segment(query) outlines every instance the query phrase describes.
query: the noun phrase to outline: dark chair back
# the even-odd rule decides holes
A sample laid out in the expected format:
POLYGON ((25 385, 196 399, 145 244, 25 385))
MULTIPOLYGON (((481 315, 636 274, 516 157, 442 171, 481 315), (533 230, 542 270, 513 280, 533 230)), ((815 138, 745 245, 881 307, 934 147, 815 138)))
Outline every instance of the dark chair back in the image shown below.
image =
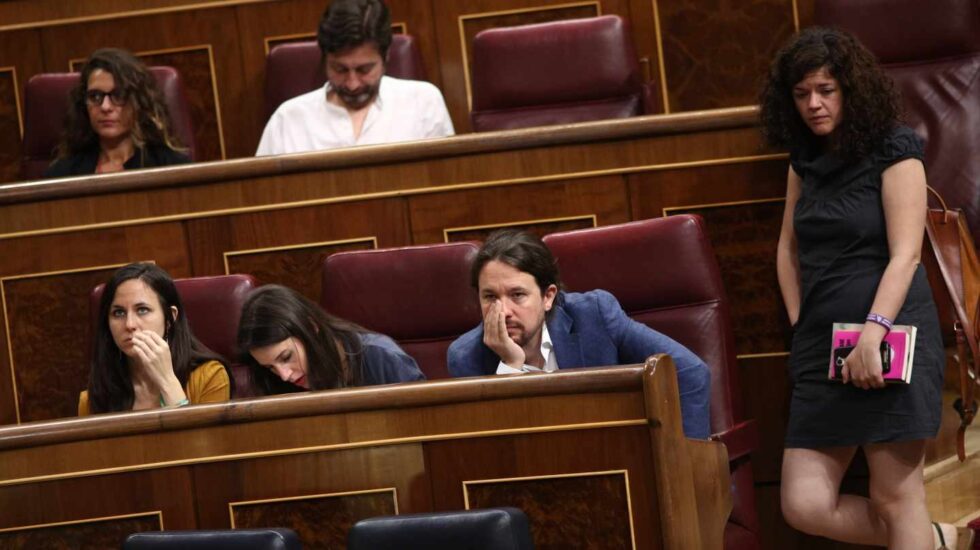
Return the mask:
POLYGON ((356 523, 348 533, 348 550, 373 550, 383 548, 396 548, 400 550, 459 549, 476 550, 530 550, 534 548, 526 515, 517 508, 494 508, 488 509, 437 513, 389 516, 365 519, 356 523))
POLYGON ((393 338, 412 356, 428 379, 447 378, 446 351, 454 339, 479 324, 481 316, 476 290, 469 286, 469 268, 478 249, 475 244, 466 242, 376 250, 344 252, 330 255, 323 264, 321 305, 331 313, 393 338))
POLYGON ((122 550, 302 550, 302 543, 294 530, 282 528, 273 529, 248 529, 202 530, 146 532, 130 535, 123 544, 122 550))
POLYGON ((629 117, 643 114, 646 92, 627 23, 617 15, 552 22, 515 27, 488 29, 477 34, 473 42, 471 122, 475 131, 499 130, 629 117))

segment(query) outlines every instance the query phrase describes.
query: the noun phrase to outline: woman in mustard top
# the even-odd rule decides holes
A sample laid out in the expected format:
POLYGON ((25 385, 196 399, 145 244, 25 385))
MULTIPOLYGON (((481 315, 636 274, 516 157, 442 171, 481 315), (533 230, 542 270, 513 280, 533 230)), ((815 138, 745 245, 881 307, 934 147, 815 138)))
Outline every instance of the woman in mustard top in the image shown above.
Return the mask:
POLYGON ((230 398, 230 378, 226 367, 218 355, 208 349, 192 335, 173 281, 167 272, 154 264, 134 263, 120 268, 106 285, 100 303, 88 389, 81 393, 78 406, 79 416, 98 413, 159 408, 225 401, 230 398))

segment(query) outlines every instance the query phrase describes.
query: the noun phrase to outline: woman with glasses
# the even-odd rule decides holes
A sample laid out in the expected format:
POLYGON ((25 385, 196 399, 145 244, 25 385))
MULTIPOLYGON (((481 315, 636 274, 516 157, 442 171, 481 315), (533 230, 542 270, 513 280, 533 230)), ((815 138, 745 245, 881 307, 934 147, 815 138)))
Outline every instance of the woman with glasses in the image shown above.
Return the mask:
POLYGON ((44 174, 47 178, 114 172, 130 169, 156 167, 191 162, 174 135, 169 114, 155 81, 143 63, 127 51, 112 48, 98 49, 89 57, 81 71, 79 81, 70 94, 70 103, 57 158, 44 174))

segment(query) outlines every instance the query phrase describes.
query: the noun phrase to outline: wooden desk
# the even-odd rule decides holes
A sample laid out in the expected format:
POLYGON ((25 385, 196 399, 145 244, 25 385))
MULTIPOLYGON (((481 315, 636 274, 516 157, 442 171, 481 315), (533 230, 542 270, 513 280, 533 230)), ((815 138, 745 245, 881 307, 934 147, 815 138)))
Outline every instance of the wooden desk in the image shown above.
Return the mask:
POLYGON ((174 409, 99 416, 0 428, 0 547, 78 545, 80 540, 112 545, 137 530, 285 526, 298 530, 308 548, 344 542, 348 528, 359 519, 376 515, 514 505, 528 512, 538 547, 570 547, 585 539, 609 548, 721 548, 721 536, 730 508, 727 454, 720 443, 683 439, 674 366, 667 356, 657 356, 645 366, 575 370, 547 376, 490 377, 321 392, 174 409))

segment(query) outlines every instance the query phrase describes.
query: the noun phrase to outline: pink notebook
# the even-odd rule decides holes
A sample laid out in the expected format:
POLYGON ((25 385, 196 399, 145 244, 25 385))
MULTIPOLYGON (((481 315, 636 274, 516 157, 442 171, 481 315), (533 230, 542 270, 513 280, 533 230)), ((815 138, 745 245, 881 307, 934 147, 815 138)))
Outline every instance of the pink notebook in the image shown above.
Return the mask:
MULTIPOLYGON (((909 383, 911 379, 916 333, 916 326, 895 325, 882 341, 881 351, 882 355, 883 379, 889 383, 909 383)), ((841 380, 841 368, 847 355, 857 343, 864 325, 860 324, 834 323, 833 328, 833 336, 828 377, 833 380, 841 380)))

